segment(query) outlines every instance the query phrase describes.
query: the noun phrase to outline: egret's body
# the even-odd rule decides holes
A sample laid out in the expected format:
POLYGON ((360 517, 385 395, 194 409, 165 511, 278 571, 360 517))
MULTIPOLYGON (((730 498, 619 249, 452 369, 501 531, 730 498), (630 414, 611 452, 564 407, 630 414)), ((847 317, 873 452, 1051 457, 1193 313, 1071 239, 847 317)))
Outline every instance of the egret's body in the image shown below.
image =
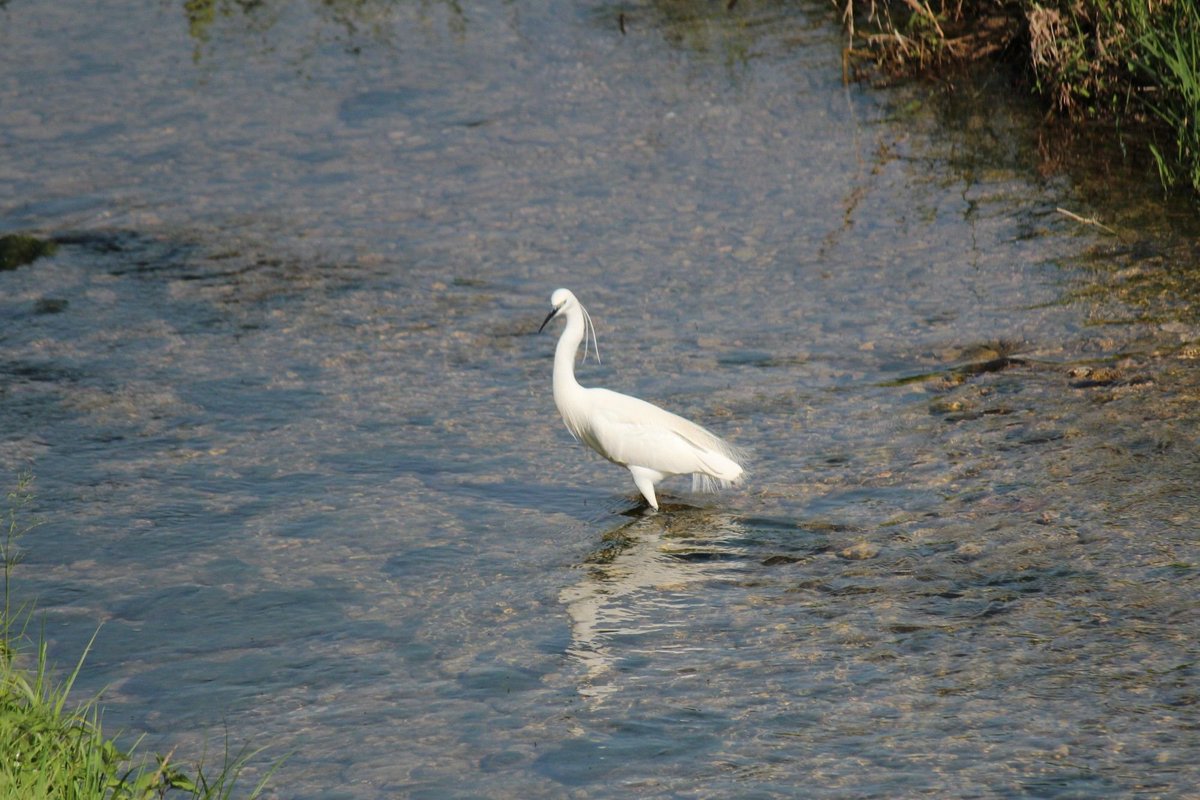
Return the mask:
POLYGON ((584 388, 575 378, 574 361, 579 345, 587 336, 590 320, 585 309, 570 291, 558 288, 551 297, 552 309, 541 328, 557 315, 566 316, 566 326, 556 346, 553 376, 553 393, 556 405, 569 432, 605 458, 628 469, 636 486, 652 508, 659 509, 654 486, 666 477, 692 474, 694 487, 709 490, 737 481, 744 473, 737 450, 712 433, 686 419, 640 399, 602 388, 584 388))

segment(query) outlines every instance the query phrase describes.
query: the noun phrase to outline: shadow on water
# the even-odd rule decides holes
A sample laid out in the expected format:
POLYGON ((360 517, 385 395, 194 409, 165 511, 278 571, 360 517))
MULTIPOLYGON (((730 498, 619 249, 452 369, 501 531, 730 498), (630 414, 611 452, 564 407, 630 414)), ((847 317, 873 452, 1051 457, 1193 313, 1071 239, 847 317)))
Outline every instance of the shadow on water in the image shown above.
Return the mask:
POLYGON ((1054 203, 1012 204, 1016 239, 1042 240, 1065 231, 1081 239, 1096 233, 1095 241, 1062 258, 1060 264, 1073 274, 1058 302, 1089 309, 1088 322, 1093 326, 1197 322, 1199 275, 1197 271, 1200 222, 1194 197, 1188 194, 1163 195, 1149 147, 1155 132, 1142 129, 1124 130, 1101 124, 1070 124, 1049 118, 1035 97, 1012 98, 999 114, 990 99, 998 92, 1010 93, 1015 76, 1002 71, 964 76, 947 91, 931 91, 908 105, 896 104, 896 117, 919 127, 933 122, 947 135, 934 150, 921 153, 914 166, 932 157, 945 165, 961 184, 964 220, 971 221, 1007 179, 1034 180, 1046 188, 1061 186, 1065 194, 1054 203))
MULTIPOLYGON (((697 56, 715 57, 727 66, 742 64, 764 54, 763 43, 781 35, 774 25, 784 19, 797 19, 792 4, 775 0, 738 6, 737 2, 694 2, 690 0, 655 0, 651 2, 625 3, 600 2, 586 11, 594 25, 615 34, 634 36, 649 30, 673 48, 697 56)), ((395 26, 415 19, 418 24, 434 28, 441 23, 454 36, 462 36, 473 26, 472 14, 478 12, 454 0, 424 0, 405 7, 386 0, 332 0, 307 4, 334 41, 340 41, 351 54, 368 45, 396 46, 395 26)), ((189 0, 183 4, 189 35, 201 48, 220 35, 232 37, 267 36, 284 21, 284 12, 294 4, 281 0, 189 0)), ((811 3, 811 9, 819 9, 821 4, 811 3)), ((824 19, 811 25, 826 24, 824 19)))
MULTIPOLYGON (((197 63, 206 57, 205 49, 217 38, 225 36, 235 39, 250 39, 266 53, 273 47, 272 32, 276 26, 284 27, 286 17, 296 4, 282 0, 188 0, 182 4, 190 37, 195 43, 193 58, 197 63)), ((334 43, 352 56, 365 47, 397 45, 394 26, 409 16, 409 9, 399 8, 397 3, 380 0, 327 0, 307 4, 308 9, 319 21, 314 44, 334 43)), ((443 13, 446 29, 453 35, 460 36, 466 31, 470 18, 458 0, 434 0, 415 4, 418 23, 429 24, 439 8, 443 13)), ((318 47, 309 47, 309 57, 318 47)))
POLYGON ((797 13, 794 4, 772 0, 738 6, 737 2, 693 2, 689 0, 651 0, 634 4, 609 2, 599 3, 590 10, 591 20, 597 27, 633 37, 649 32, 657 36, 672 49, 695 58, 711 60, 735 71, 754 59, 786 51, 780 45, 799 30, 815 28, 827 23, 819 4, 809 4, 805 11, 811 14, 811 23, 797 13))

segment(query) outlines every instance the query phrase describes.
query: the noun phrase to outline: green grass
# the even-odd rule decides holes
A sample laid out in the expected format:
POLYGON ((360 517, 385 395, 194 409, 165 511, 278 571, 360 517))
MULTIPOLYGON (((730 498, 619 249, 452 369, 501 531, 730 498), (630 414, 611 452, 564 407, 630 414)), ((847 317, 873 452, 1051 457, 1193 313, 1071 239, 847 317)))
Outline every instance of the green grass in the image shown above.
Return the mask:
MULTIPOLYGON (((126 751, 102 731, 100 706, 97 697, 77 705, 71 703, 71 693, 91 643, 68 675, 59 678, 52 667, 44 638, 34 644, 28 634, 31 609, 13 606, 11 577, 20 557, 19 540, 36 527, 26 513, 32 499, 30 477, 24 474, 8 497, 0 536, 3 588, 3 608, 0 612, 0 756, 0 798, 31 800, 151 800, 155 798, 194 798, 198 800, 227 800, 234 797, 238 777, 258 751, 231 754, 227 741, 223 761, 215 772, 201 762, 187 768, 174 763, 170 755, 145 756, 136 753, 137 743, 126 751)), ((274 768, 247 794, 241 795, 252 800, 262 794, 274 768)))
POLYGON ((1169 22, 1165 25, 1145 21, 1138 42, 1143 68, 1154 83, 1157 93, 1146 100, 1146 104, 1173 132, 1174 150, 1163 150, 1153 144, 1152 149, 1164 185, 1189 184, 1195 192, 1200 193, 1200 123, 1196 120, 1200 110, 1200 10, 1191 2, 1177 2, 1159 12, 1169 22))

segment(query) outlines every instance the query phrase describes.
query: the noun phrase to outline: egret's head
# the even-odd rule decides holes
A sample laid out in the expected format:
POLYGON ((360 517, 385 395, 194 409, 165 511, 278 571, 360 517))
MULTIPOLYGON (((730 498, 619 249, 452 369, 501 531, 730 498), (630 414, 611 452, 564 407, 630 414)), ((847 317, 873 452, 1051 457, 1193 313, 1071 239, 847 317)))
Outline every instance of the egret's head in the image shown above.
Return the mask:
POLYGON ((600 360, 594 327, 589 314, 572 292, 564 288, 559 288, 552 293, 551 300, 552 308, 537 331, 540 333, 548 323, 558 315, 578 309, 585 325, 583 337, 584 345, 584 354, 582 358, 586 359, 589 345, 589 338, 598 364, 600 360))
POLYGON ((566 311, 572 304, 579 304, 573 293, 564 288, 559 288, 552 293, 551 300, 551 304, 552 308, 539 328, 539 334, 551 320, 560 313, 566 311))

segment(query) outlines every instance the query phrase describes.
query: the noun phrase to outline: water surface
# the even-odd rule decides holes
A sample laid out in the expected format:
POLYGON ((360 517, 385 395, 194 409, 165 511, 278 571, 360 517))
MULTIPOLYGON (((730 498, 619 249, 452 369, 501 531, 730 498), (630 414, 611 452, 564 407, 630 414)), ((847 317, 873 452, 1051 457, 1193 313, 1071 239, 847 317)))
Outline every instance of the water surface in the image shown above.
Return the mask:
POLYGON ((835 14, 822 4, 726 4, 122 3, 109 9, 13 1, 0 8, 0 227, 57 240, 56 255, 0 276, 0 468, 34 471, 42 527, 27 538, 16 591, 36 597, 57 659, 69 664, 101 626, 78 685, 83 695, 105 689, 106 724, 149 734, 149 746, 196 754, 230 736, 269 748, 253 769, 292 753, 274 782, 277 797, 612 797, 1187 796, 1197 782, 1196 369, 1200 331, 1185 292, 1194 271, 1189 222, 1118 165, 1097 189, 1097 162, 1061 163, 1037 136, 1037 111, 995 88, 940 104, 915 91, 843 86, 835 14), (666 513, 640 515, 628 476, 569 440, 549 392, 554 335, 533 335, 556 286, 572 287, 596 319, 603 362, 580 367, 581 380, 642 395, 696 419, 754 453, 747 487, 718 497, 691 496, 684 481, 666 485, 666 513), (1118 236, 1061 215, 1058 207, 1101 216, 1118 236))

